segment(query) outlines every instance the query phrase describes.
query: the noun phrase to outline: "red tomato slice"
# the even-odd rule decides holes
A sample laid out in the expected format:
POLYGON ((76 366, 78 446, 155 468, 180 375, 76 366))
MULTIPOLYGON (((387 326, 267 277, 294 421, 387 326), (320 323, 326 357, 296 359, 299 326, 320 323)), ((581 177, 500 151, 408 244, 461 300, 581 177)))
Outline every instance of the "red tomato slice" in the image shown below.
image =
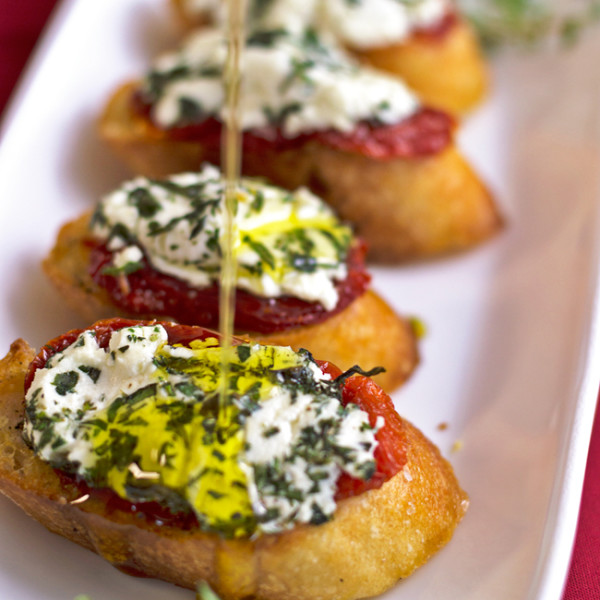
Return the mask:
MULTIPOLYGON (((143 317, 153 315, 175 319, 179 322, 217 329, 219 322, 219 284, 214 284, 206 288, 194 288, 184 281, 156 271, 144 257, 144 267, 125 276, 126 286, 121 278, 103 274, 104 267, 111 263, 113 254, 103 245, 92 245, 89 273, 97 284, 107 290, 114 304, 127 313, 143 317)), ((238 331, 269 333, 320 323, 340 312, 367 290, 371 279, 365 268, 366 245, 359 240, 349 249, 347 261, 348 276, 336 284, 339 300, 334 309, 328 311, 319 302, 309 302, 290 296, 271 298, 260 297, 243 290, 236 290, 235 327, 238 331)))
MULTIPOLYGON (((359 375, 355 375, 346 380, 342 398, 344 404, 355 403, 363 410, 368 413, 370 424, 375 427, 378 417, 383 417, 385 425, 376 433, 378 445, 375 451, 376 471, 373 477, 368 480, 356 479, 345 473, 338 478, 337 486, 336 501, 360 494, 370 489, 377 489, 402 469, 406 462, 406 440, 404 430, 404 422, 395 409, 390 396, 386 393, 370 378, 359 375)), ((342 373, 340 369, 328 362, 320 362, 321 369, 335 378, 342 373)))

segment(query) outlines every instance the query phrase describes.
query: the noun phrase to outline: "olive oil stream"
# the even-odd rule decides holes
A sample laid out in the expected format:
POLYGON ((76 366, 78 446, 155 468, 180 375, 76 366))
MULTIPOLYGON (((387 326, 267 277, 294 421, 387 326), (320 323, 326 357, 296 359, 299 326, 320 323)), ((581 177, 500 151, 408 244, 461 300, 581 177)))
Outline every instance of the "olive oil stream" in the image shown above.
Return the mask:
POLYGON ((227 0, 228 11, 226 32, 227 42, 227 55, 223 78, 225 94, 225 114, 221 145, 221 164, 225 182, 225 207, 221 248, 223 253, 220 280, 219 315, 219 328, 222 348, 221 381, 219 396, 219 414, 221 424, 226 427, 228 422, 227 393, 229 374, 229 355, 233 331, 235 307, 235 276, 237 267, 234 250, 236 197, 241 173, 241 154, 242 134, 240 126, 239 104, 241 76, 241 56, 244 43, 244 35, 246 11, 246 0, 227 0))

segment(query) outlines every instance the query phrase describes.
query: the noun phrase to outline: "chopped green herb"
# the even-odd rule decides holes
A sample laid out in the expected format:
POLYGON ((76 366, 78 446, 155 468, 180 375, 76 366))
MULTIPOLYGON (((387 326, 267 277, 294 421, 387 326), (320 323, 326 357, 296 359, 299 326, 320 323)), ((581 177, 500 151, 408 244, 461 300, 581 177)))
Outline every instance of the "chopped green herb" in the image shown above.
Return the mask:
POLYGON ((144 263, 137 261, 131 261, 126 263, 121 267, 107 266, 102 269, 102 274, 110 276, 128 275, 144 268, 144 263))
POLYGON ((201 581, 198 585, 197 589, 196 600, 220 600, 219 596, 217 595, 205 581, 201 581))
POLYGON ((285 92, 298 80, 307 85, 311 85, 314 83, 309 74, 310 70, 314 68, 316 63, 312 58, 300 59, 292 57, 291 62, 291 72, 282 82, 280 88, 281 92, 285 92))
POLYGON ((259 189, 254 195, 254 197, 250 206, 251 210, 255 212, 260 213, 264 205, 264 193, 259 189))
POLYGON ((275 269, 275 262, 274 258, 272 254, 265 245, 259 242, 252 239, 249 235, 244 235, 243 242, 247 244, 257 254, 261 260, 268 265, 271 269, 275 269))
POLYGON ((215 490, 208 490, 208 494, 215 499, 222 499, 220 498, 226 497, 226 494, 215 490))
POLYGON ((278 434, 280 432, 280 428, 276 426, 272 426, 267 429, 263 432, 263 437, 268 438, 278 434))
POLYGON ((77 368, 84 373, 89 376, 93 383, 97 383, 99 377, 101 373, 101 370, 95 367, 90 366, 86 365, 81 365, 77 368))
POLYGON ((288 34, 287 30, 281 28, 276 29, 266 30, 261 30, 253 32, 248 36, 247 43, 248 47, 258 46, 259 47, 273 47, 282 37, 286 37, 288 34))
POLYGON ((417 339, 421 339, 425 337, 427 333, 427 327, 424 321, 416 317, 409 317, 409 323, 411 328, 417 338, 417 339))
POLYGON ((251 347, 245 344, 241 344, 237 346, 236 347, 236 351, 239 359, 243 364, 251 355, 251 347))
POLYGON ((73 393, 76 385, 79 379, 78 373, 74 371, 67 371, 69 372, 61 373, 57 374, 52 383, 56 388, 57 393, 62 396, 64 396, 69 393, 73 393))
POLYGON ((201 106, 198 101, 189 98, 181 97, 179 101, 181 120, 181 125, 196 123, 200 121, 204 118, 204 113, 201 106))
POLYGON ((160 210, 161 206, 159 202, 152 196, 148 190, 142 187, 138 187, 129 194, 128 201, 137 208, 139 215, 144 218, 152 218, 160 210))

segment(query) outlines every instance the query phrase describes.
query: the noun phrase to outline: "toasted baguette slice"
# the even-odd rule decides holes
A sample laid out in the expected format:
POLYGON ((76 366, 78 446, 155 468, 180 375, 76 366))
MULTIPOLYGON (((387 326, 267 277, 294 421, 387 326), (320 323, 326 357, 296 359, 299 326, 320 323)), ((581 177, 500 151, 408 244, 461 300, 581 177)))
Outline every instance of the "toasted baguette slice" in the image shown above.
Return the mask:
MULTIPOLYGON (((306 348, 317 358, 326 358, 344 370, 356 364, 368 369, 377 366, 384 366, 387 371, 374 377, 375 381, 387 391, 391 391, 407 379, 418 363, 418 354, 415 334, 409 322, 397 315, 375 292, 369 290, 342 311, 322 323, 267 335, 248 332, 235 332, 239 336, 261 343, 291 346, 295 349, 306 348)), ((93 281, 88 272, 90 250, 83 242, 87 232, 90 215, 84 215, 78 219, 63 226, 59 233, 56 244, 43 263, 45 273, 71 308, 90 321, 116 316, 153 317, 174 317, 170 315, 132 315, 123 313, 112 302, 107 292, 93 281)))
MULTIPOLYGON (((474 108, 483 98, 488 88, 488 74, 478 41, 471 28, 462 17, 453 14, 451 23, 439 33, 415 32, 401 43, 373 48, 361 49, 354 47, 347 48, 361 61, 399 76, 416 92, 425 104, 436 107, 454 114, 464 113, 474 108)), ((186 31, 210 24, 210 14, 190 11, 183 0, 172 0, 171 2, 178 20, 186 31)))
MULTIPOLYGON (((435 155, 411 159, 378 160, 328 147, 315 141, 308 141, 302 146, 285 151, 269 150, 258 154, 243 152, 242 168, 245 175, 265 177, 276 185, 289 189, 306 186, 332 206, 341 218, 353 222, 357 234, 368 242, 370 260, 392 262, 433 256, 470 247, 488 238, 501 228, 502 221, 489 192, 453 145, 435 155)), ((203 162, 218 164, 220 157, 199 142, 175 139, 166 131, 159 129, 133 109, 132 98, 138 86, 133 82, 120 88, 111 98, 99 122, 100 135, 134 172, 152 177, 161 177, 176 173, 198 169, 203 162)))
POLYGON ((197 530, 183 531, 168 525, 152 525, 130 513, 112 509, 109 514, 103 502, 96 498, 73 505, 81 493, 73 486, 65 485, 50 466, 38 459, 24 443, 19 426, 24 416, 23 383, 28 364, 35 352, 22 340, 17 340, 6 357, 0 361, 0 491, 50 530, 94 551, 125 572, 155 577, 193 589, 200 580, 207 581, 224 600, 250 598, 265 600, 347 600, 376 595, 410 574, 448 541, 467 508, 467 496, 460 488, 450 466, 431 443, 415 428, 405 420, 407 459, 405 468, 380 488, 340 502, 333 520, 321 526, 299 526, 289 532, 250 539, 227 540, 197 530))

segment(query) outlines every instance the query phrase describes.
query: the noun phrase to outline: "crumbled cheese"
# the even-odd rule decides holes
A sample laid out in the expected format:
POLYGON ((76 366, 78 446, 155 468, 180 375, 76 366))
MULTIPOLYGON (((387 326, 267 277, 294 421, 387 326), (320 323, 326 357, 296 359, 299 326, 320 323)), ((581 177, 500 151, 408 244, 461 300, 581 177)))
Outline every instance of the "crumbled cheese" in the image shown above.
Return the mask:
MULTIPOLYGON (((341 42, 355 48, 365 49, 400 43, 412 34, 415 30, 433 27, 440 22, 450 9, 449 0, 354 0, 268 0, 249 0, 248 7, 251 28, 274 28, 283 27, 297 33, 308 27, 317 27, 321 33, 333 35, 341 42)), ((220 0, 186 0, 185 9, 190 15, 209 14, 214 22, 223 23, 226 17, 225 3, 220 0)))
POLYGON ((374 450, 377 444, 374 437, 374 429, 369 426, 368 415, 353 404, 349 406, 343 420, 339 419, 340 402, 332 397, 316 402, 310 394, 292 394, 289 389, 275 388, 263 402, 260 409, 248 417, 245 425, 246 447, 242 460, 247 463, 245 472, 250 472, 250 465, 281 465, 282 477, 276 485, 263 485, 260 490, 253 470, 249 483, 249 491, 256 514, 265 514, 273 510, 277 516, 262 528, 266 531, 276 531, 284 528, 294 521, 311 522, 315 519, 315 506, 318 514, 329 515, 335 510, 335 483, 342 469, 354 477, 363 477, 365 465, 372 464, 374 450), (313 465, 306 461, 306 456, 319 451, 319 445, 328 437, 331 444, 340 449, 339 461, 313 465))
MULTIPOLYGON (((256 181, 244 180, 237 196, 237 207, 234 222, 234 253, 237 263, 236 286, 259 296, 272 298, 289 295, 311 302, 320 302, 328 311, 336 307, 339 297, 335 284, 347 277, 346 258, 351 239, 350 229, 339 222, 331 211, 322 201, 304 188, 292 193, 256 181)), ((138 177, 103 199, 97 210, 92 231, 99 240, 107 241, 108 248, 117 248, 111 264, 118 271, 137 265, 144 255, 156 270, 187 282, 191 287, 204 288, 219 280, 224 228, 224 183, 218 170, 206 164, 201 172, 178 175, 162 183, 138 177), (128 244, 120 237, 125 230, 128 244)))
POLYGON ((401 43, 417 29, 425 29, 436 25, 447 14, 449 7, 447 0, 420 0, 405 2, 394 0, 360 0, 356 2, 348 2, 348 0, 322 0, 319 13, 323 20, 323 26, 334 34, 338 39, 355 48, 365 49, 401 43))
MULTIPOLYGON (((239 107, 239 120, 242 130, 259 129, 272 125, 280 127, 284 136, 291 137, 308 132, 331 129, 349 133, 362 119, 390 124, 399 122, 415 113, 420 107, 417 97, 397 78, 360 65, 341 48, 318 37, 314 30, 304 30, 298 33, 271 29, 253 32, 242 55, 242 78, 239 107)), ((210 117, 224 118, 224 95, 222 76, 226 54, 225 36, 216 29, 202 29, 191 36, 180 50, 161 56, 144 83, 144 94, 152 106, 151 113, 153 120, 161 127, 168 128, 202 121, 210 117)))
MULTIPOLYGON (((132 332, 125 329, 121 330, 111 338, 108 354, 98 346, 95 335, 90 331, 83 332, 73 344, 51 359, 45 368, 38 369, 25 400, 54 422, 53 438, 62 440, 58 450, 69 462, 90 466, 93 459, 89 451, 89 446, 73 426, 72 419, 82 418, 92 412, 103 411, 116 396, 130 393, 140 388, 155 370, 152 359, 158 346, 166 341, 166 333, 163 328, 141 327, 132 332), (127 338, 135 334, 135 343, 127 338)), ((34 428, 31 422, 27 420, 25 430, 35 446, 40 446, 47 430, 34 428)), ((40 449, 41 458, 52 461, 57 449, 52 444, 45 444, 40 449)))
POLYGON ((113 258, 113 265, 118 269, 123 269, 129 264, 133 263, 137 263, 142 260, 143 254, 141 250, 136 246, 128 246, 114 253, 113 258))

